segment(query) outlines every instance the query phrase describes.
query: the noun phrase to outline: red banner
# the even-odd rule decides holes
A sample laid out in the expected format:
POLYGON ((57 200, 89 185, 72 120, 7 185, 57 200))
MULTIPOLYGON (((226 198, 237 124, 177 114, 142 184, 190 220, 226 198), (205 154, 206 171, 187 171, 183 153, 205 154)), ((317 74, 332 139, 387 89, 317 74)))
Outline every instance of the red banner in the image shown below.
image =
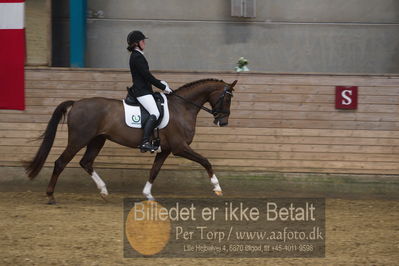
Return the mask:
POLYGON ((0 0, 0 109, 10 109, 25 110, 24 90, 24 74, 25 52, 25 40, 24 17, 24 1, 9 1, 0 0))

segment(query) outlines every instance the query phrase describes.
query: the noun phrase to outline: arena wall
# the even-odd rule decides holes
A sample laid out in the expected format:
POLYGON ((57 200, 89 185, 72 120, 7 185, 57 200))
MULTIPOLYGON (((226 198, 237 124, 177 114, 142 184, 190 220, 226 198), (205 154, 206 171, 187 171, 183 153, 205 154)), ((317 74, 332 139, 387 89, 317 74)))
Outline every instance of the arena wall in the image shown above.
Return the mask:
MULTIPOLYGON (((256 18, 244 18, 231 16, 230 0, 204 0, 200 1, 172 0, 161 1, 155 0, 88 0, 87 35, 87 46, 86 63, 87 67, 112 68, 125 68, 128 64, 128 56, 126 52, 126 37, 131 30, 140 29, 150 38, 146 46, 146 54, 153 69, 168 71, 172 70, 207 71, 229 71, 233 69, 239 57, 243 56, 249 60, 251 70, 256 71, 301 73, 308 72, 339 73, 399 73, 398 59, 399 29, 398 2, 390 0, 369 0, 256 0, 256 18)), ((53 66, 69 66, 69 46, 68 33, 69 21, 68 0, 53 0, 53 66)))
MULTIPOLYGON (((271 173, 340 174, 399 175, 398 159, 399 149, 399 120, 398 116, 399 104, 399 76, 391 75, 333 75, 311 74, 226 73, 206 72, 155 72, 156 76, 169 82, 172 88, 176 88, 185 83, 203 78, 216 78, 231 82, 238 78, 238 83, 233 100, 229 126, 224 128, 214 127, 211 116, 203 111, 199 113, 196 135, 192 147, 209 159, 217 171, 257 173, 271 173), (359 103, 358 110, 352 111, 335 110, 335 85, 359 86, 359 103)), ((132 83, 128 70, 47 68, 27 67, 26 72, 26 111, 0 110, 0 166, 21 169, 21 161, 32 159, 40 143, 32 140, 38 137, 45 128, 50 117, 56 106, 63 101, 98 96, 122 99, 126 93, 126 87, 132 83)), ((112 169, 122 169, 145 170, 150 168, 154 156, 117 145, 108 141, 95 163, 95 168, 112 169)), ((66 145, 67 137, 67 128, 64 124, 59 129, 54 146, 46 163, 46 167, 51 167, 66 145)), ((203 169, 200 166, 187 160, 171 156, 166 162, 164 169, 180 171, 191 171, 203 169)), ((68 166, 77 168, 83 151, 68 166)))

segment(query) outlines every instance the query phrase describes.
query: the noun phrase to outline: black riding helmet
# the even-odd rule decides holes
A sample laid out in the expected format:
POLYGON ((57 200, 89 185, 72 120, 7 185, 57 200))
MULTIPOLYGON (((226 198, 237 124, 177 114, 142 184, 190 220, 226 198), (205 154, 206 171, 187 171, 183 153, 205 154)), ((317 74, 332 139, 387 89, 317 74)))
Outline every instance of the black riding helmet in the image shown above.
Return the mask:
POLYGON ((129 33, 127 37, 127 41, 128 45, 132 45, 132 44, 136 43, 138 44, 141 40, 148 39, 141 31, 133 31, 129 33))

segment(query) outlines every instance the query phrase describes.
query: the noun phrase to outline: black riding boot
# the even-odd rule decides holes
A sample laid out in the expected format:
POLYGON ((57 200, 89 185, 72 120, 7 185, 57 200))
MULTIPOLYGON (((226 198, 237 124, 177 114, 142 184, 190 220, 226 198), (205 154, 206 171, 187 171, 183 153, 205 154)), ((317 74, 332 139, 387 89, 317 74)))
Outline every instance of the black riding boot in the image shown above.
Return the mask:
POLYGON ((151 115, 143 127, 144 132, 143 136, 143 140, 141 145, 140 146, 141 152, 151 151, 152 153, 155 149, 155 148, 150 141, 150 139, 152 132, 153 132, 156 121, 157 120, 155 115, 151 115))

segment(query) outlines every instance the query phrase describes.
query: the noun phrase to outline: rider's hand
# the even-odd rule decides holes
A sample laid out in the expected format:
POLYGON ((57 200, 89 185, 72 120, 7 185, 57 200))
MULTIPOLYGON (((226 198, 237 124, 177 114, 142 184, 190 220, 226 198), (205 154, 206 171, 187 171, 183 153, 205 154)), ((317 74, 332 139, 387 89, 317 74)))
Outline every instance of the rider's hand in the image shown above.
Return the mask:
POLYGON ((164 91, 165 94, 168 94, 173 93, 173 90, 168 87, 166 87, 164 91))
POLYGON ((166 81, 161 81, 162 84, 165 85, 165 89, 164 90, 165 94, 169 94, 173 92, 173 90, 171 89, 166 81))

